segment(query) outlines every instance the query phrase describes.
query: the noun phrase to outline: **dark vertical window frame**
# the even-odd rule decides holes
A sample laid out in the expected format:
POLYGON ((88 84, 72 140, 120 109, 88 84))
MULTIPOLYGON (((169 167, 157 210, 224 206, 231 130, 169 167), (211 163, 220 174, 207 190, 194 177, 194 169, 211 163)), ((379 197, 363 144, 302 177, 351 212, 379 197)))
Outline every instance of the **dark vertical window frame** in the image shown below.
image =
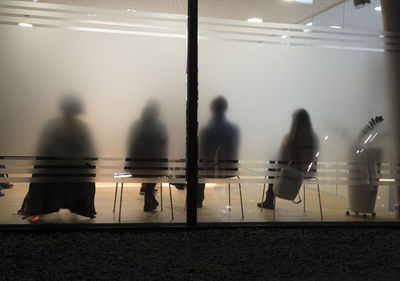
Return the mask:
POLYGON ((187 192, 187 224, 192 226, 197 225, 197 196, 198 174, 198 0, 188 0, 188 18, 187 63, 187 88, 186 125, 186 152, 187 156, 186 171, 187 183, 188 187, 187 192))

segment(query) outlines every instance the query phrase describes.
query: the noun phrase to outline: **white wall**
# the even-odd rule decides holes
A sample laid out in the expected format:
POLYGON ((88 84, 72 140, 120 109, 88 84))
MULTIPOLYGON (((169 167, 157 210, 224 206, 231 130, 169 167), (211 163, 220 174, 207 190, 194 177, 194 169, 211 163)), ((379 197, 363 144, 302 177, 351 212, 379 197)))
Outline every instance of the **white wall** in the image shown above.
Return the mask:
POLYGON ((361 130, 370 119, 378 115, 383 115, 385 119, 382 130, 387 131, 390 123, 388 111, 388 91, 385 85, 385 53, 302 47, 279 46, 260 44, 203 40, 199 46, 199 59, 200 107, 199 111, 200 127, 205 125, 210 115, 209 104, 213 97, 219 94, 225 95, 229 102, 228 117, 239 125, 242 133, 241 152, 241 159, 275 159, 283 137, 288 133, 293 112, 300 107, 309 111, 315 131, 320 136, 321 152, 320 160, 329 161, 347 161, 349 150, 356 140, 361 130), (329 136, 328 140, 324 141, 324 136, 329 136))
POLYGON ((100 156, 120 157, 125 155, 129 128, 134 121, 140 117, 142 109, 150 97, 160 101, 162 118, 167 126, 170 138, 169 147, 170 157, 181 158, 185 156, 186 43, 184 39, 167 38, 74 31, 62 29, 30 28, 2 25, 0 29, 0 147, 0 155, 33 155, 36 151, 37 143, 43 124, 49 119, 59 115, 58 104, 60 96, 71 89, 82 97, 86 111, 82 117, 88 124, 92 132, 95 144, 100 156))

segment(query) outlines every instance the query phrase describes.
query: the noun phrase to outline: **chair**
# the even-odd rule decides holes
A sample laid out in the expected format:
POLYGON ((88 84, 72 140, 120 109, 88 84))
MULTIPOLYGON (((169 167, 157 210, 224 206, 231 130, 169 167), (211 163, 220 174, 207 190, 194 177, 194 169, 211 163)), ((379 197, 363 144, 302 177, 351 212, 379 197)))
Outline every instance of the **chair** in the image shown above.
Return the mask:
MULTIPOLYGON (((317 187, 318 193, 319 204, 320 210, 320 214, 321 220, 323 220, 323 216, 321 200, 320 194, 319 179, 315 176, 304 176, 303 183, 303 200, 300 199, 299 203, 301 203, 302 200, 303 202, 303 212, 307 211, 306 210, 305 201, 306 187, 306 183, 311 183, 312 180, 316 180, 317 187)), ((276 197, 274 197, 274 203, 273 216, 273 220, 275 220, 276 201, 276 197)), ((278 196, 277 196, 278 198, 280 197, 278 196)))
MULTIPOLYGON (((302 200, 303 202, 303 212, 307 211, 306 210, 305 201, 306 190, 305 192, 306 187, 306 183, 309 184, 312 180, 316 180, 317 187, 318 193, 319 203, 321 220, 323 220, 323 216, 321 200, 320 194, 319 179, 315 176, 312 174, 315 172, 310 172, 305 175, 304 175, 302 184, 303 186, 303 200, 300 199, 299 204, 302 200)), ((267 172, 270 171, 276 171, 276 169, 267 169, 266 167, 265 173, 264 184, 263 189, 261 202, 264 202, 264 197, 266 186, 267 172)), ((274 196, 274 200, 273 205, 274 205, 273 212, 273 219, 275 220, 276 199, 274 196)), ((270 163, 275 163, 275 161, 270 161, 270 163)), ((262 210, 264 208, 260 208, 262 212, 262 210)), ((300 193, 299 196, 300 198, 300 193)))
MULTIPOLYGON (((243 203, 242 196, 241 184, 240 180, 240 176, 238 175, 234 176, 238 178, 239 191, 240 199, 241 209, 242 219, 244 219, 243 203)), ((231 210, 231 185, 232 184, 228 183, 228 202, 229 210, 231 210)))
MULTIPOLYGON (((242 219, 244 219, 244 213, 243 206, 242 193, 241 186, 240 177, 241 176, 237 175, 233 177, 235 178, 238 177, 239 192, 241 208, 242 219)), ((228 183, 228 200, 229 212, 231 209, 231 183, 228 183)), ((186 211, 187 203, 187 198, 185 201, 185 209, 186 211)))
MULTIPOLYGON (((170 199, 171 215, 171 220, 174 220, 173 204, 170 180, 171 175, 167 175, 169 176, 165 176, 168 178, 169 190, 170 199)), ((120 224, 121 220, 122 205, 123 191, 124 183, 122 179, 121 184, 120 199, 119 210, 119 214, 118 221, 120 224)), ((162 181, 166 177, 162 177, 160 181, 160 195, 161 211, 163 211, 163 194, 162 190, 163 186, 162 181)), ((115 213, 116 202, 118 189, 118 183, 119 185, 118 181, 116 184, 115 191, 114 200, 113 213, 115 213)), ((120 176, 116 178, 122 178, 129 177, 127 176, 120 176)), ((117 173, 120 174, 128 174, 126 173, 117 173)), ((115 175, 114 173, 114 177, 116 177, 115 175)))

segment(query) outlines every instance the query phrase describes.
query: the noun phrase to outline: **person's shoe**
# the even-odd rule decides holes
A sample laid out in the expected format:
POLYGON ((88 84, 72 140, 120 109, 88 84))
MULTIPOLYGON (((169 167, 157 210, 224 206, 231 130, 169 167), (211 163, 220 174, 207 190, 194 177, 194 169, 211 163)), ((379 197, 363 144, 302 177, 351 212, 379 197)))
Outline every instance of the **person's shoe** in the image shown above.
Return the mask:
POLYGON ((151 191, 153 192, 146 192, 145 195, 144 211, 146 212, 150 212, 154 210, 158 207, 159 204, 155 197, 155 191, 151 191))
POLYGON ((273 211, 274 207, 273 204, 271 204, 273 203, 269 204, 265 201, 263 202, 257 203, 257 206, 260 208, 268 209, 272 209, 273 211))
POLYGON ((17 214, 20 215, 24 216, 28 216, 28 215, 25 209, 21 209, 17 211, 17 214))
POLYGON ((266 192, 266 198, 264 202, 257 203, 257 205, 259 208, 270 209, 274 209, 274 198, 272 194, 268 192, 266 192))
POLYGON ((186 185, 187 184, 176 184, 174 185, 176 189, 180 190, 184 190, 184 189, 186 185))
POLYGON ((5 195, 5 194, 0 191, 0 197, 6 196, 5 195))
POLYGON ((10 188, 14 187, 13 186, 13 184, 7 183, 1 183, 0 186, 5 189, 10 188))

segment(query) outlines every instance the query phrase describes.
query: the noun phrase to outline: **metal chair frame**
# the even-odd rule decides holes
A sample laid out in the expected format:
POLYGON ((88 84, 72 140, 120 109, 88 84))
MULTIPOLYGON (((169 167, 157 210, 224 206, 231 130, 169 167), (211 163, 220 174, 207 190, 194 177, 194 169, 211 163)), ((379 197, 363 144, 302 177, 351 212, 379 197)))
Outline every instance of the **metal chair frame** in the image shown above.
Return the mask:
MULTIPOLYGON (((242 191, 241 187, 240 176, 238 175, 234 177, 237 177, 238 179, 239 191, 240 199, 241 209, 242 219, 244 219, 243 201, 242 198, 242 191)), ((228 183, 228 200, 229 212, 231 209, 231 185, 232 184, 228 183)))
MULTIPOLYGON (((121 184, 120 197, 119 210, 118 221, 120 224, 121 220, 122 206, 123 190, 124 186, 124 182, 122 180, 121 184)), ((171 220, 175 220, 174 219, 173 203, 172 196, 170 180, 170 176, 167 176, 168 180, 169 190, 170 200, 171 216, 171 220)), ((160 195, 161 211, 163 211, 163 193, 162 191, 163 187, 163 183, 161 179, 160 184, 160 195)), ((118 186, 119 182, 116 182, 114 199, 113 212, 114 213, 115 213, 116 203, 117 198, 118 186)))
MULTIPOLYGON (((241 186, 240 177, 239 175, 235 175, 237 176, 233 176, 238 178, 239 191, 240 199, 241 209, 242 219, 244 219, 244 211, 243 206, 242 191, 241 186)), ((231 183, 228 183, 228 201, 229 211, 231 211, 231 183)), ((187 198, 185 201, 185 209, 186 211, 187 203, 187 198)))
MULTIPOLYGON (((304 213, 306 210, 305 200, 306 196, 306 184, 304 181, 307 181, 315 179, 317 184, 318 195, 320 212, 321 222, 323 219, 323 214, 321 200, 319 183, 319 179, 315 176, 305 176, 303 180, 303 211, 304 213)), ((273 220, 275 220, 276 206, 276 197, 274 197, 274 203, 273 216, 273 220)))
MULTIPOLYGON (((306 204, 305 206, 306 197, 306 185, 305 181, 314 180, 312 179, 316 180, 318 193, 319 204, 320 210, 320 214, 321 220, 323 220, 323 216, 322 205, 321 200, 319 183, 319 179, 315 176, 305 175, 303 181, 303 212, 307 211, 306 210, 306 204)), ((266 183, 267 175, 268 170, 266 170, 265 179, 263 189, 261 202, 264 202, 264 196, 266 187, 266 183)), ((273 220, 275 220, 276 199, 274 196, 273 207, 274 205, 273 212, 273 220)), ((263 208, 260 208, 262 213, 263 208)))

